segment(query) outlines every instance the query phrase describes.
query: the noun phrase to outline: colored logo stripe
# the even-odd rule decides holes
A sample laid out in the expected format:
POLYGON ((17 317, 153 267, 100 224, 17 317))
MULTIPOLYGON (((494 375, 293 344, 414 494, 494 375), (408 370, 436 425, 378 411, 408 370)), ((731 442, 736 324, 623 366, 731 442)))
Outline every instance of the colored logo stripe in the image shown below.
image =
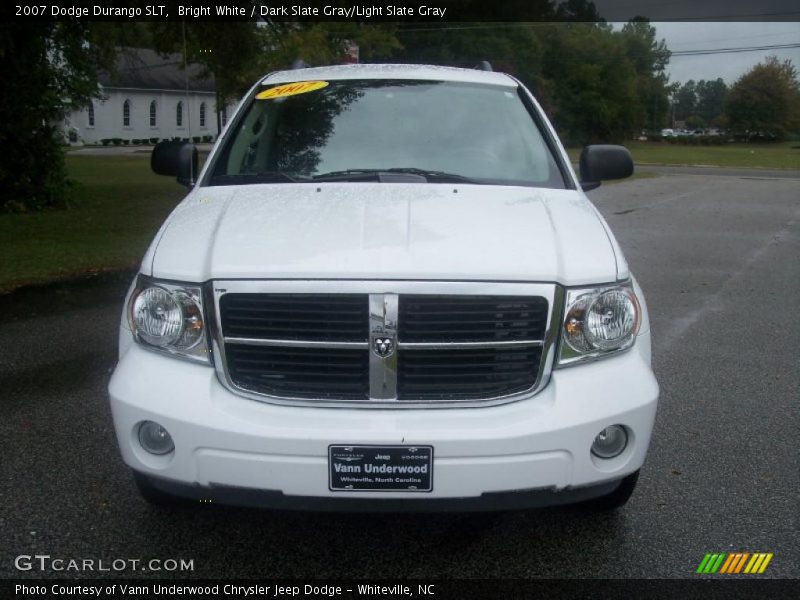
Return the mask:
POLYGON ((737 554, 731 553, 725 561, 720 571, 722 573, 728 573, 731 566, 734 562, 737 554))
POLYGON ((750 573, 757 574, 763 573, 773 556, 773 553, 758 553, 753 555, 752 559, 745 568, 744 573, 750 573))
POLYGON ((728 560, 720 572, 730 574, 739 573, 750 555, 749 553, 731 553, 729 562, 728 560))
POLYGON ((698 568, 696 572, 705 574, 716 573, 726 556, 726 553, 715 553, 713 554, 707 553, 698 568))
POLYGON ((773 557, 773 553, 758 553, 738 552, 736 553, 706 553, 700 564, 697 568, 696 573, 703 574, 714 574, 718 572, 721 574, 759 574, 764 572, 767 566, 773 557))

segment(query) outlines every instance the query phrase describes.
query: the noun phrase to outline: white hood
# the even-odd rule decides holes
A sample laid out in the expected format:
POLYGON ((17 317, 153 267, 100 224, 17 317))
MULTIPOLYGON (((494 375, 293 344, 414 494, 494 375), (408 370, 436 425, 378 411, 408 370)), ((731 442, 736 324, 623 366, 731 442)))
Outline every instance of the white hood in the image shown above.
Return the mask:
POLYGON ((601 216, 581 192, 523 187, 475 185, 360 183, 282 184, 196 188, 175 210, 157 236, 143 263, 143 271, 157 277, 194 282, 227 278, 474 280, 559 282, 566 285, 609 282, 627 276, 627 267, 601 216))

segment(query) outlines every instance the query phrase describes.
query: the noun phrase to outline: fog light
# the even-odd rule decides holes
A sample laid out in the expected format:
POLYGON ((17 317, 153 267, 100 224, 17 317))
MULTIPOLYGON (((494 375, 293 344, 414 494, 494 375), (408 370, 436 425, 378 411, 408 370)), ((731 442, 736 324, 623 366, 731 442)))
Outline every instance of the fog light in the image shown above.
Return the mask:
POLYGON ((627 445, 628 441, 628 436, 624 427, 620 425, 612 425, 602 430, 596 437, 591 448, 591 452, 596 456, 600 458, 609 459, 617 456, 623 452, 627 445))
POLYGON ((170 453, 174 450, 174 444, 171 436, 167 430, 157 423, 150 421, 145 421, 140 424, 138 432, 138 438, 141 445, 147 452, 157 455, 162 455, 170 453))

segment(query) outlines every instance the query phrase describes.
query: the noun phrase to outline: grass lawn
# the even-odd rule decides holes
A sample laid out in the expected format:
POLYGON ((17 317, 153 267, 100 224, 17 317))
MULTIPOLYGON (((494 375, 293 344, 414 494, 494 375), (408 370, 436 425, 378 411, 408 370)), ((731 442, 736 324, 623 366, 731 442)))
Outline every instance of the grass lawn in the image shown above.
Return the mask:
MULTIPOLYGON (((800 149, 792 146, 800 146, 800 142, 789 142, 770 144, 728 144, 721 146, 695 146, 654 142, 629 141, 625 144, 630 150, 636 164, 697 165, 785 169, 800 169, 800 149)), ((581 148, 572 148, 568 151, 572 161, 578 161, 581 148)))
POLYGON ((82 156, 68 155, 66 159, 69 174, 78 183, 72 193, 72 206, 69 210, 22 214, 0 214, 0 294, 22 285, 70 278, 93 272, 135 267, 164 219, 186 192, 174 179, 153 174, 149 166, 149 153, 111 156, 82 156))

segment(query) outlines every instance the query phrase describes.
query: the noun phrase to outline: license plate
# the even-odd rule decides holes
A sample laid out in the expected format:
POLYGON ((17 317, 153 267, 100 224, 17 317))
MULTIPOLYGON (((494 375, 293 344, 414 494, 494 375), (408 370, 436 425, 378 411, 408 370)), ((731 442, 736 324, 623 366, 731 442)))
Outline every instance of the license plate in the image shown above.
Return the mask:
POLYGON ((381 491, 432 492, 433 446, 357 446, 331 445, 329 449, 329 490, 334 491, 381 491))

